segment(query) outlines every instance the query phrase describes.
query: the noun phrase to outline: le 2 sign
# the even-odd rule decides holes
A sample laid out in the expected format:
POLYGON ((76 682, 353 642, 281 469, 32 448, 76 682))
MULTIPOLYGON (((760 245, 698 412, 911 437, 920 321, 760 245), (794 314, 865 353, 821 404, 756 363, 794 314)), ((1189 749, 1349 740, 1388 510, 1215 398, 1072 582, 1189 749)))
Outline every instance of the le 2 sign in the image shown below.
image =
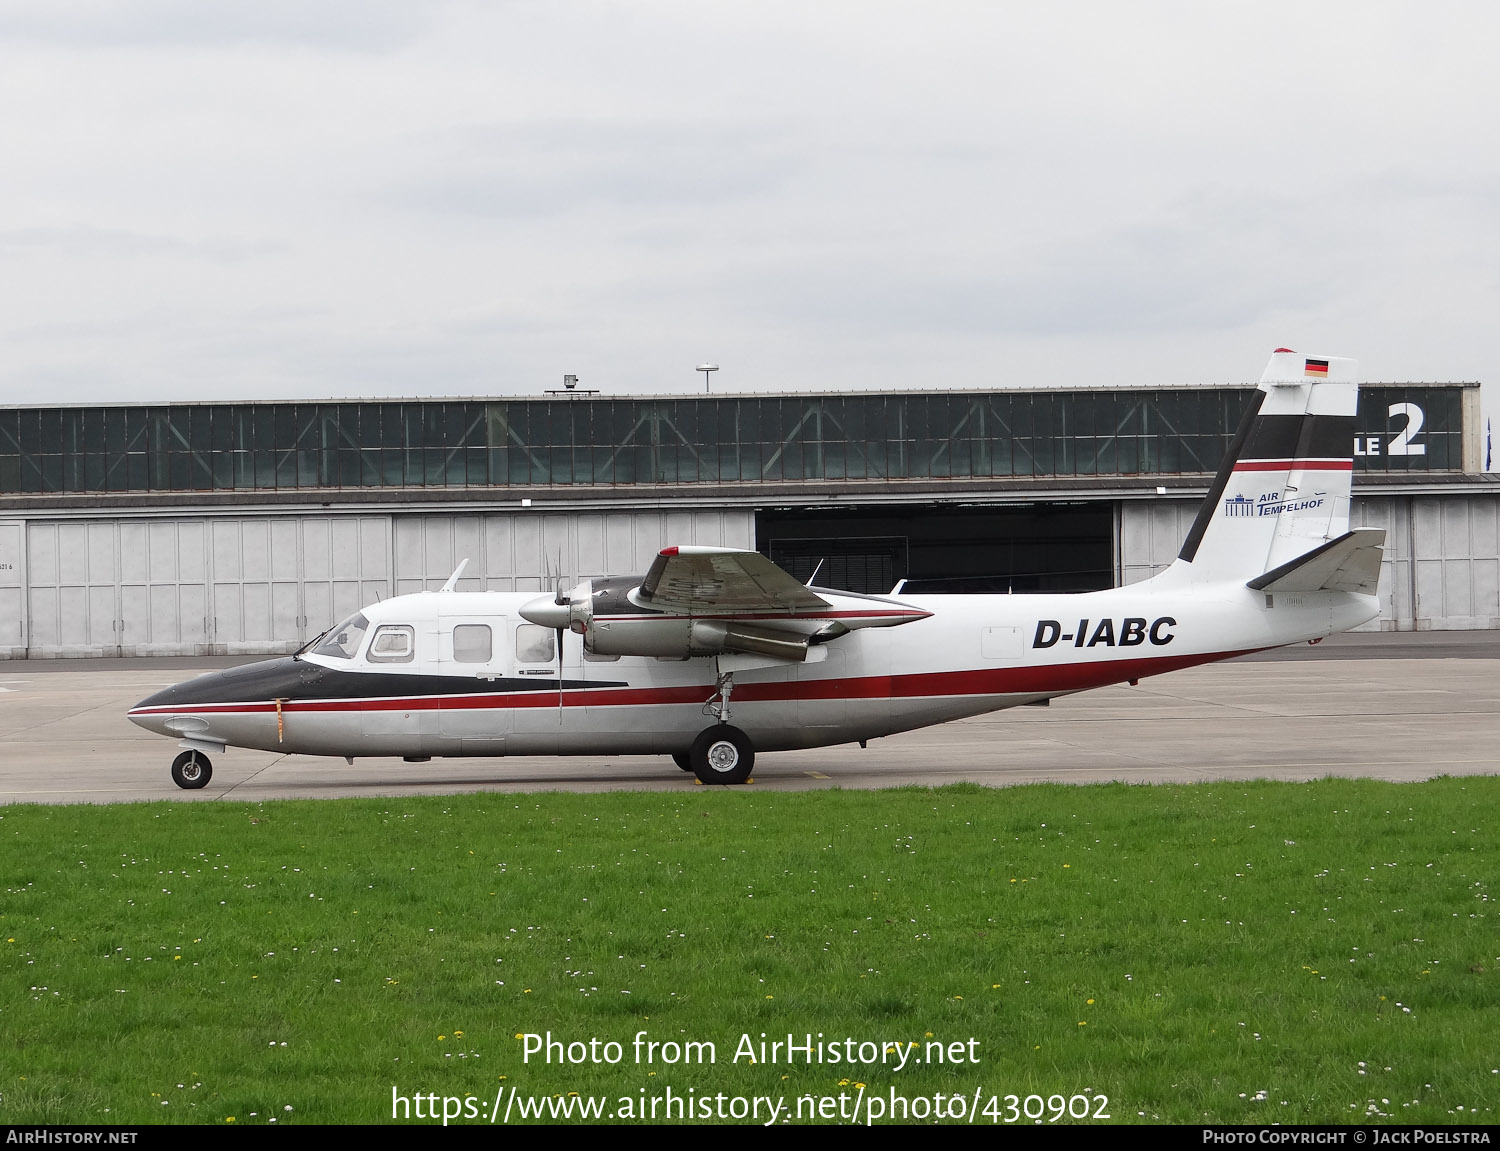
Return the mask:
POLYGON ((1359 436, 1355 437, 1353 454, 1357 457, 1400 456, 1426 456, 1426 444, 1412 442, 1422 429, 1425 417, 1421 407, 1411 403, 1399 403, 1388 406, 1388 415, 1392 417, 1405 416, 1408 422, 1402 431, 1389 438, 1381 435, 1359 436))

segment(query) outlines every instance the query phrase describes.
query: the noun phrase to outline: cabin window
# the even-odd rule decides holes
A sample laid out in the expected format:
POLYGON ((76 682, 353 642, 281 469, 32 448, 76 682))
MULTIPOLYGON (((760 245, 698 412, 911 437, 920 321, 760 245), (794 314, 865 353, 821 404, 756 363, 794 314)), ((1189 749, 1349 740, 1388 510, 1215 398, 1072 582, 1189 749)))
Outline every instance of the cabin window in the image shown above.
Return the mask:
POLYGON ((555 658, 555 640, 553 630, 539 625, 529 624, 520 624, 516 631, 516 655, 519 662, 526 663, 549 663, 555 658))
POLYGON ((338 659, 353 659, 358 652, 369 627, 369 622, 362 613, 357 613, 328 631, 313 649, 313 654, 338 659))
POLYGON ((453 632, 453 657, 455 662, 470 664, 488 664, 492 657, 492 633, 489 625, 477 624, 455 625, 453 632))
POLYGON ((408 663, 414 659, 414 629, 408 625, 384 625, 377 629, 371 643, 367 657, 370 662, 379 663, 408 663))

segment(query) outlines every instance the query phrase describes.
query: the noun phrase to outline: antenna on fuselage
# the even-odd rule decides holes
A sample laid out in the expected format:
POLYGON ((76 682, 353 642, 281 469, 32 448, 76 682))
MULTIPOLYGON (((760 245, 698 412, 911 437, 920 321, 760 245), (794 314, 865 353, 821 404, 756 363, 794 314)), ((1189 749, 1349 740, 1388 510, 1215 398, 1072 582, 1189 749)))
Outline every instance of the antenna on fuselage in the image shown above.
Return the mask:
POLYGON ((449 578, 439 591, 446 592, 453 592, 456 588, 457 583, 468 562, 468 557, 464 557, 460 562, 449 578))

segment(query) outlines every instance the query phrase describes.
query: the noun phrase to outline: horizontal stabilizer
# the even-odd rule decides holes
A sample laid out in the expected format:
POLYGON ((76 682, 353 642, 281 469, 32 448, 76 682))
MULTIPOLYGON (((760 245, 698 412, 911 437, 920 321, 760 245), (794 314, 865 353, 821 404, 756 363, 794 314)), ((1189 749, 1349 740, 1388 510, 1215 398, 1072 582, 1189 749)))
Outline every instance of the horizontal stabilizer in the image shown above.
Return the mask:
POLYGON ((1249 588, 1270 592, 1338 591, 1372 595, 1377 593, 1385 533, 1381 528, 1358 528, 1350 531, 1248 582, 1249 588))

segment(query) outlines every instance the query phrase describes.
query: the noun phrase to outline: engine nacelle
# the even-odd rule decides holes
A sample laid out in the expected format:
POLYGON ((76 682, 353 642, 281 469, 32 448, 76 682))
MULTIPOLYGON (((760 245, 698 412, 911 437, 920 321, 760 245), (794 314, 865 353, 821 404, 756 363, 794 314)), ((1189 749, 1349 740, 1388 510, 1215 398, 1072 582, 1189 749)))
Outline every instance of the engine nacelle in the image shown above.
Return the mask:
POLYGON ((798 662, 807 659, 808 636, 738 621, 670 617, 658 619, 595 619, 583 635, 586 650, 599 655, 631 655, 676 658, 734 653, 761 655, 798 662))

